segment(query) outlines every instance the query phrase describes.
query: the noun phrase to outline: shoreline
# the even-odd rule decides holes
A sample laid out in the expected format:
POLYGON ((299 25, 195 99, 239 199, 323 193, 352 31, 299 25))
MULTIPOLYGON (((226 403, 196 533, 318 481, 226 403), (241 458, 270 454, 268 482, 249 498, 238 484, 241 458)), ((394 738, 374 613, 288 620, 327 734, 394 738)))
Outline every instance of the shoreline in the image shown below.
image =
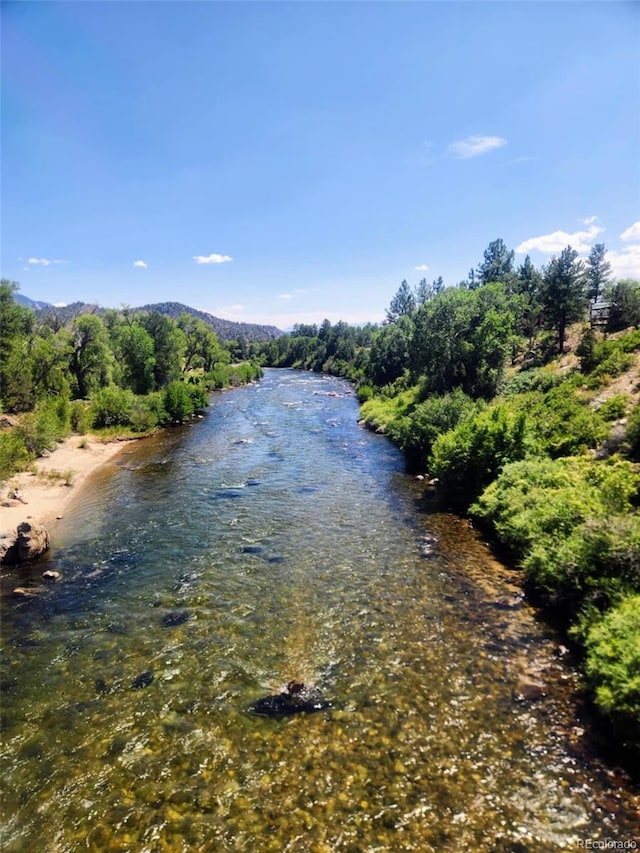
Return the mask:
POLYGON ((27 471, 14 474, 2 483, 0 494, 0 534, 13 534, 20 523, 28 520, 46 527, 50 531, 55 522, 63 517, 69 506, 81 491, 90 475, 120 453, 131 442, 117 440, 104 442, 92 436, 76 436, 66 439, 47 455, 36 460, 37 473, 27 471), (9 497, 15 487, 19 490, 25 503, 9 497))

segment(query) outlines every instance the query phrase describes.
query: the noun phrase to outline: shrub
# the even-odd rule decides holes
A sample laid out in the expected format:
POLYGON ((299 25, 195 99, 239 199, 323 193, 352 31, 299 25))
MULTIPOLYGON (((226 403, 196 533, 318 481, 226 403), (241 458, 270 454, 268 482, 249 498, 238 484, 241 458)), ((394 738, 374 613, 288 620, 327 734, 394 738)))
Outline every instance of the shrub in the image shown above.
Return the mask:
POLYGON ((474 401, 458 388, 457 390, 448 394, 429 397, 407 413, 392 421, 389 427, 389 435, 405 453, 412 464, 425 464, 437 437, 441 434, 451 430, 478 408, 474 401))
POLYGON ((619 714, 635 728, 635 737, 638 738, 638 725, 640 721, 640 595, 629 595, 613 608, 600 620, 591 625, 586 633, 585 644, 587 654, 585 668, 588 683, 594 693, 596 702, 602 711, 617 718, 619 714))
POLYGON ((640 459, 640 405, 636 405, 633 409, 628 418, 626 432, 626 438, 629 448, 629 455, 634 459, 640 459))
POLYGON ((635 468, 631 463, 616 459, 597 461, 584 457, 552 460, 539 458, 520 461, 505 466, 501 474, 483 493, 471 508, 471 513, 476 517, 492 524, 501 542, 522 558, 537 544, 546 547, 569 536, 576 527, 589 519, 632 512, 640 486, 635 468))
POLYGON ((0 432, 0 480, 4 480, 11 476, 14 472, 24 470, 33 459, 35 454, 29 452, 25 444, 23 435, 16 429, 0 432))
POLYGON ((45 452, 54 448, 56 443, 61 440, 68 434, 70 421, 68 400, 61 398, 53 398, 40 403, 34 412, 23 415, 19 424, 15 429, 22 440, 28 452, 36 456, 40 456, 45 452))
POLYGON ((455 429, 441 435, 435 441, 430 462, 430 470, 440 481, 441 487, 452 504, 459 508, 467 508, 498 474, 505 464, 523 458, 531 450, 524 413, 512 410, 504 403, 481 411, 475 416, 462 421, 455 429))
POLYGON ((76 433, 80 435, 87 434, 93 423, 93 414, 90 405, 83 401, 79 400, 75 400, 70 405, 70 421, 71 429, 76 433))
POLYGON ((112 385, 99 390, 92 396, 91 407, 94 425, 100 427, 129 425, 135 396, 129 389, 122 389, 112 385))
POLYGON ((625 416, 628 403, 628 396, 624 394, 618 394, 606 400, 602 404, 598 409, 600 416, 606 421, 613 421, 625 416))
POLYGON ((182 381, 176 380, 168 384, 164 392, 164 407, 171 422, 178 423, 182 423, 193 415, 195 408, 192 395, 188 386, 182 381))

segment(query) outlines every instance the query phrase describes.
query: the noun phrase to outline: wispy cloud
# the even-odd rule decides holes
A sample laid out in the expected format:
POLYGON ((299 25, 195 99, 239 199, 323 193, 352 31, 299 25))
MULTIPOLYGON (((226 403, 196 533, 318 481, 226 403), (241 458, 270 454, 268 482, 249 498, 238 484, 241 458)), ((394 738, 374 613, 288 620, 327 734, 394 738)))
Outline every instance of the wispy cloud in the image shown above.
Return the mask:
POLYGON ((141 260, 136 260, 138 261, 134 261, 133 266, 137 268, 144 268, 144 269, 148 268, 148 264, 145 261, 141 260))
POLYGON ((620 239, 625 241, 636 240, 640 240, 640 221, 636 221, 620 235, 620 239))
POLYGON ((498 136, 486 136, 472 135, 463 140, 455 141, 448 146, 448 152, 458 159, 470 159, 487 153, 500 148, 507 144, 507 140, 498 136))
POLYGON ((39 258, 35 257, 31 257, 27 259, 27 264, 32 265, 39 265, 44 267, 48 267, 53 264, 62 264, 67 263, 65 260, 59 259, 39 258))
POLYGON ((213 253, 207 256, 194 256, 193 259, 197 264, 217 264, 229 262, 233 260, 232 256, 221 254, 213 253))
POLYGON ((560 252, 570 244, 577 252, 588 252, 596 238, 605 229, 592 224, 588 229, 571 233, 560 230, 545 235, 529 238, 518 245, 515 250, 517 254, 524 254, 534 250, 547 254, 552 254, 560 252))
POLYGON ((418 271, 427 271, 429 268, 429 266, 425 264, 422 264, 415 266, 415 270, 418 271))
POLYGON ((278 294, 278 299, 283 300, 287 300, 292 298, 292 294, 288 293, 280 293, 282 294, 278 294))
POLYGON ((590 226, 599 221, 599 217, 595 216, 591 216, 580 220, 580 222, 586 226, 590 226))
POLYGON ((207 308, 201 309, 216 316, 221 317, 231 315, 236 316, 242 314, 245 310, 245 306, 241 304, 235 304, 233 305, 221 306, 211 309, 207 308))

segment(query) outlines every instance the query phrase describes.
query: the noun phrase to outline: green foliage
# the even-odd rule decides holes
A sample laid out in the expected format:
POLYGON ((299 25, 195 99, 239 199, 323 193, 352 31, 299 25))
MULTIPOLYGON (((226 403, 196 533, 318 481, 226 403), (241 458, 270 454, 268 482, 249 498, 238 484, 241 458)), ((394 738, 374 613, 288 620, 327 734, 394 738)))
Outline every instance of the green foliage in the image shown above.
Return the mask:
POLYGON ((584 279, 582 262, 577 260, 578 252, 568 245, 558 257, 553 257, 544 271, 542 293, 542 301, 545 323, 557 333, 558 352, 563 353, 566 329, 569 324, 581 319, 586 309, 586 300, 584 290, 584 279))
POLYGON ((168 384, 164 391, 164 407, 171 423, 182 423, 187 420, 194 414, 195 408, 193 397, 188 386, 182 381, 176 380, 168 384))
POLYGON ((14 430, 20 438, 29 454, 40 456, 45 452, 53 449, 58 441, 62 440, 70 431, 70 414, 68 400, 54 398, 44 401, 38 405, 34 412, 23 415, 19 424, 14 430))
POLYGON ((93 424, 93 413, 90 404, 80 400, 76 400, 70 403, 70 419, 71 429, 76 433, 80 435, 86 434, 93 424))
POLYGON ((134 401, 134 395, 130 390, 111 385, 98 391, 92 396, 91 407, 94 427, 109 427, 130 424, 134 401))
POLYGON ((640 405, 635 405, 628 418, 626 433, 626 438, 629 448, 629 454, 633 460, 640 460, 640 405))
POLYGON ((501 393, 502 397, 509 398, 521 394, 534 391, 538 391, 544 393, 559 385, 565 381, 565 377, 556 371, 545 367, 538 367, 527 370, 523 370, 514 375, 509 381, 504 384, 501 393))
POLYGON ((601 710, 626 724, 637 740, 637 726, 640 719, 640 595, 630 595, 624 598, 601 619, 590 626, 584 641, 587 654, 585 666, 588 683, 595 694, 596 701, 601 710))
POLYGON ((476 410, 476 404, 460 388, 450 393, 440 396, 431 396, 391 422, 388 428, 389 436, 405 452, 410 464, 424 466, 436 439, 439 435, 456 427, 466 417, 476 410))
POLYGON ((533 392, 513 398, 513 405, 526 413, 539 452, 555 457, 579 454, 599 446, 608 433, 608 428, 601 414, 597 411, 592 410, 581 396, 576 386, 579 380, 579 375, 563 381, 545 393, 533 392))
POLYGON ((640 281, 624 279, 618 281, 606 291, 606 296, 610 303, 610 310, 608 322, 608 332, 616 332, 633 325, 636 329, 640 326, 640 281))
POLYGON ((627 409, 629 399, 627 395, 623 394, 617 394, 604 401, 598 410, 601 417, 606 421, 613 421, 624 417, 627 409))
POLYGON ((13 428, 12 430, 0 431, 0 482, 5 480, 17 471, 25 470, 31 461, 35 458, 35 454, 27 449, 23 435, 13 428))
POLYGON ((439 436, 434 443, 429 469, 440 481, 441 488, 452 505, 461 509, 467 508, 491 482, 507 463, 524 458, 531 448, 525 413, 515 411, 504 403, 480 411, 474 416, 464 420, 454 429, 439 436))
POLYGON ((640 484, 635 468, 631 463, 615 459, 598 461, 585 457, 569 457, 560 459, 534 458, 515 462, 506 466, 497 479, 489 485, 469 510, 474 516, 490 523, 496 531, 501 542, 522 559, 538 543, 562 540, 570 535, 576 527, 590 518, 603 517, 608 514, 621 514, 632 511, 640 484))

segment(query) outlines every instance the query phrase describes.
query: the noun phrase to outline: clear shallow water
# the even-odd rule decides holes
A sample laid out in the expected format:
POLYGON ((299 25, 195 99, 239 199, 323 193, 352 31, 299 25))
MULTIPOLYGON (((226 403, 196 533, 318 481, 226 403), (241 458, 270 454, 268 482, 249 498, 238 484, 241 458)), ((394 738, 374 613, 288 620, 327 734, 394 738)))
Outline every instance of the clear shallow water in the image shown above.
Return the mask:
MULTIPOLYGON (((45 566, 63 573, 62 581, 30 600, 2 599, 3 851, 284 851, 330 853, 334 851, 567 850, 587 839, 631 839, 639 835, 636 792, 589 757, 575 714, 573 675, 557 655, 557 641, 522 602, 513 578, 491 555, 463 520, 422 510, 422 485, 404 474, 403 459, 391 444, 357 426, 357 404, 341 381, 293 371, 268 371, 262 383, 215 397, 206 417, 196 425, 132 445, 94 479, 92 488, 56 532, 56 550, 45 566), (318 685, 335 705, 330 712, 281 720, 260 719, 245 712, 249 703, 294 678, 318 685), (544 682, 548 696, 529 702, 518 696, 521 678, 544 682)), ((8 591, 19 583, 11 574, 2 583, 8 591)))

